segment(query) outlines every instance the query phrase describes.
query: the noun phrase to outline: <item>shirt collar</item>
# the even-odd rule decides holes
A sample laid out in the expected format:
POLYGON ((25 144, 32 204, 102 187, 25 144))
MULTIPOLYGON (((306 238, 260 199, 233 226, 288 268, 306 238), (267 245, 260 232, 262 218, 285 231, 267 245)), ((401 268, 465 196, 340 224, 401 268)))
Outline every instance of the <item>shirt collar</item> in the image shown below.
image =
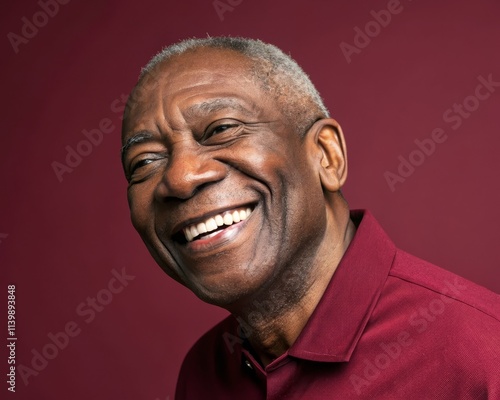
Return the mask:
POLYGON ((396 252, 396 248, 372 215, 368 211, 354 210, 351 214, 351 218, 357 227, 356 233, 337 268, 323 296, 297 340, 289 350, 287 355, 312 361, 339 362, 348 361, 357 344, 377 302, 389 272, 396 252))

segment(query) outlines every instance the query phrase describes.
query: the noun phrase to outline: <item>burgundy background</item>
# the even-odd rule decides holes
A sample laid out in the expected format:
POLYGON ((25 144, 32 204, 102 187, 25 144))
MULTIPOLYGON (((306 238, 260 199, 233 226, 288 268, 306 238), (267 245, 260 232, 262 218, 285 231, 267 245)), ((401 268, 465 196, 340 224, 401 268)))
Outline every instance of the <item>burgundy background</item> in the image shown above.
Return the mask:
MULTIPOLYGON (((479 74, 500 82, 499 3, 493 0, 447 1, 400 0, 404 11, 392 17, 391 23, 348 63, 339 48, 341 41, 353 44, 354 30, 373 19, 369 11, 386 8, 388 1, 356 2, 341 1, 243 0, 220 19, 211 0, 144 1, 70 1, 15 54, 6 34, 21 32, 23 16, 29 19, 41 8, 36 1, 4 0, 1 13, 2 53, 1 95, 0 180, 2 187, 0 214, 1 303, 6 304, 6 283, 17 284, 17 363, 31 367, 32 349, 40 351, 50 341, 46 335, 63 330, 66 323, 74 320, 82 330, 26 387, 18 374, 15 396, 7 392, 5 348, 2 344, 0 397, 26 399, 173 399, 176 378, 183 355, 200 334, 224 316, 226 312, 202 303, 189 292, 173 282, 155 265, 129 222, 125 183, 119 160, 120 115, 118 106, 135 82, 141 66, 164 45, 186 37, 226 34, 248 36, 274 43, 296 58, 316 83, 334 117, 342 124, 348 144, 350 168, 345 194, 353 208, 369 208, 399 247, 500 293, 498 238, 499 210, 499 88, 455 131, 443 119, 443 112, 475 91, 479 74), (399 156, 407 157, 416 147, 413 140, 428 138, 435 128, 443 128, 449 138, 392 193, 383 176, 385 171, 396 172, 399 156), (74 148, 83 137, 82 130, 96 128, 104 118, 110 118, 115 128, 76 168, 59 182, 51 166, 52 161, 64 162, 66 145, 74 148), (113 268, 136 277, 87 325, 75 307, 108 286, 113 268)), ((1 305, 1 333, 6 336, 6 305, 1 305)))

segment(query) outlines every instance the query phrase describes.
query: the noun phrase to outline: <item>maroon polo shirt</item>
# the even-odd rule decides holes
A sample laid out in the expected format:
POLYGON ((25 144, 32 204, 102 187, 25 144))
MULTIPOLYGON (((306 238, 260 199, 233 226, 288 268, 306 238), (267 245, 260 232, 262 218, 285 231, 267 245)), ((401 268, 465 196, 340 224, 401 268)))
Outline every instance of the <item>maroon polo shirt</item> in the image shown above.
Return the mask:
POLYGON ((350 214, 358 229, 318 305, 297 340, 289 350, 264 368, 253 357, 244 333, 245 322, 230 316, 205 334, 188 353, 181 368, 176 393, 176 400, 215 399, 219 400, 298 399, 418 399, 461 400, 500 399, 500 296, 466 280, 397 249, 369 212, 355 211, 350 214))

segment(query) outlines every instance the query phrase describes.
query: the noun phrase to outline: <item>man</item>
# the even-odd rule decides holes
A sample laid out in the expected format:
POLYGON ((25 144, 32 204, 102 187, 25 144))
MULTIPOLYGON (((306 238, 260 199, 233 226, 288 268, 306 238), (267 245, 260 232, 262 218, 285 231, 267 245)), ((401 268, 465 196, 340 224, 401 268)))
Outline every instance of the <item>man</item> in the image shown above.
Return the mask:
POLYGON ((165 272, 205 301, 229 310, 233 314, 204 335, 189 352, 180 371, 176 399, 500 399, 500 327, 499 296, 397 249, 368 212, 350 211, 341 191, 347 175, 346 146, 340 125, 330 117, 317 91, 300 67, 276 47, 253 40, 223 37, 187 40, 164 49, 147 64, 129 98, 123 125, 123 165, 129 184, 128 193, 132 222, 154 258, 165 272))

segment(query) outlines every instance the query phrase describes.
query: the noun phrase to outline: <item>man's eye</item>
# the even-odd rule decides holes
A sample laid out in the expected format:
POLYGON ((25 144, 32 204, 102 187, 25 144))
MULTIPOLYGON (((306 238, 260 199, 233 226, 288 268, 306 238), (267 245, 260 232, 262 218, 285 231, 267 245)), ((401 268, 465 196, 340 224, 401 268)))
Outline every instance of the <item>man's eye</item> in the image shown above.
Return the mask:
POLYGON ((153 162, 155 160, 151 159, 142 159, 144 160, 140 160, 132 165, 131 168, 131 175, 139 169, 153 162))
POLYGON ((238 126, 235 124, 222 124, 213 128, 210 133, 212 135, 216 135, 221 133, 229 129, 238 126))

